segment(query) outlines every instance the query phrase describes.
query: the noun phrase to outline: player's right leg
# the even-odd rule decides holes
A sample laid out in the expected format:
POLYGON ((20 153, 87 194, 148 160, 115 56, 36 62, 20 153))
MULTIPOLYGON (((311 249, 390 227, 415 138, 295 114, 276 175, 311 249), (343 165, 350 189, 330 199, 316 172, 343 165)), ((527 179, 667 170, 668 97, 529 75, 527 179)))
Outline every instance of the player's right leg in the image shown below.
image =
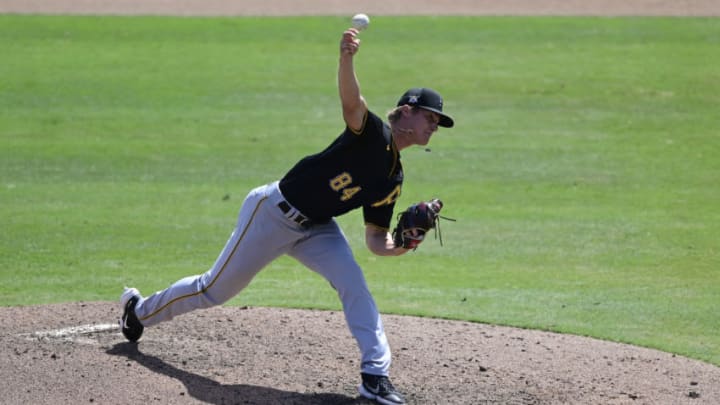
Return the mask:
POLYGON ((246 287, 257 273, 270 262, 284 253, 295 240, 303 236, 301 232, 293 232, 282 213, 274 203, 276 186, 271 184, 256 188, 249 193, 242 206, 235 229, 213 266, 206 273, 180 279, 169 287, 144 298, 140 296, 134 308, 135 314, 143 326, 148 327, 196 309, 205 308, 221 304, 233 297, 246 287))

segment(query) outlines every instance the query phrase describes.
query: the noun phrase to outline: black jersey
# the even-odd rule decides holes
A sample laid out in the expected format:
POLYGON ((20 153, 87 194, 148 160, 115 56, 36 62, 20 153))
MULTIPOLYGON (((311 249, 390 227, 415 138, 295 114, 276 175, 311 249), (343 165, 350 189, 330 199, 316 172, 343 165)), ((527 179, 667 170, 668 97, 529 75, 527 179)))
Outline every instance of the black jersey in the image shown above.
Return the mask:
POLYGON ((382 228, 389 229, 395 203, 401 192, 403 174, 399 153, 392 140, 390 128, 380 117, 368 111, 361 131, 356 132, 348 128, 323 151, 303 158, 280 180, 279 187, 288 202, 313 221, 323 222, 357 208, 363 207, 364 222, 373 224, 382 228))

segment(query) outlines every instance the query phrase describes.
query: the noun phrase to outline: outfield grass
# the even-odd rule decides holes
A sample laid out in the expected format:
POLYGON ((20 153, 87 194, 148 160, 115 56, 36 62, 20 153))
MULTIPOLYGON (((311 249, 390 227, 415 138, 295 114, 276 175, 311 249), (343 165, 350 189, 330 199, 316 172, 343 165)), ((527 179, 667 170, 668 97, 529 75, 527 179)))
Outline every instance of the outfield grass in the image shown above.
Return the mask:
MULTIPOLYGON (((376 17, 370 30, 362 34, 363 46, 355 63, 364 93, 374 111, 385 113, 406 88, 425 84, 445 94, 447 111, 456 118, 457 128, 442 130, 431 142, 432 153, 416 148, 403 152, 407 180, 399 206, 439 195, 446 203, 445 214, 459 221, 442 223, 444 248, 433 240, 402 258, 374 258, 363 246, 362 217, 356 212, 340 219, 383 312, 462 319, 579 334, 663 349, 720 365, 720 264, 718 248, 720 237, 720 72, 720 25, 715 18, 552 18, 548 17, 402 18, 376 17)), ((203 272, 211 265, 229 235, 244 194, 253 187, 279 178, 296 160, 327 145, 342 129, 336 86, 337 48, 345 18, 206 18, 1 16, 0 21, 0 252, 0 305, 25 305, 84 300, 115 300, 125 283, 149 293, 187 275, 203 272)), ((323 279, 289 259, 278 260, 231 304, 339 309, 339 302, 323 279)))

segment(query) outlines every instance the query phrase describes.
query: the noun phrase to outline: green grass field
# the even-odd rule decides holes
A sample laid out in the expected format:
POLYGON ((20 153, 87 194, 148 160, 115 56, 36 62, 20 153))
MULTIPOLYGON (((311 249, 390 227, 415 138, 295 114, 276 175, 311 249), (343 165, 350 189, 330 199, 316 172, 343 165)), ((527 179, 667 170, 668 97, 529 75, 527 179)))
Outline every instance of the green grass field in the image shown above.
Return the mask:
MULTIPOLYGON (((384 115, 407 87, 432 86, 446 96, 446 108, 458 125, 434 136, 429 154, 419 148, 403 151, 406 181, 400 207, 435 196, 445 200, 445 214, 459 221, 442 223, 444 248, 430 239, 416 252, 400 258, 375 258, 364 247, 361 213, 355 212, 340 219, 383 312, 470 320, 585 335, 662 349, 720 365, 720 113, 720 24, 717 18, 401 18, 377 17, 363 37, 355 68, 372 110, 384 115)), ((337 46, 346 22, 343 18, 243 18, 57 17, 0 15, 0 305, 26 305, 87 300, 116 300, 125 284, 149 293, 210 267, 232 229, 241 200, 251 188, 279 178, 296 160, 327 145, 343 129, 336 88, 337 46)), ((326 282, 290 259, 279 259, 230 304, 338 309, 340 303, 326 282)))

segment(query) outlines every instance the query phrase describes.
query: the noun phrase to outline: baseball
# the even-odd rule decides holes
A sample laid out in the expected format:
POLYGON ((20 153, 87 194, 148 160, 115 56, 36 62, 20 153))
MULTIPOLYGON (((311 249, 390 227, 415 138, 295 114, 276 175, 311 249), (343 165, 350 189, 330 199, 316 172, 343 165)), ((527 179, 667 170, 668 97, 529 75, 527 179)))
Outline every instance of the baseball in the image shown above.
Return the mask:
POLYGON ((352 24, 353 28, 355 28, 359 30, 363 30, 367 28, 370 22, 370 21, 369 17, 365 14, 359 13, 361 14, 357 14, 352 17, 352 24))

